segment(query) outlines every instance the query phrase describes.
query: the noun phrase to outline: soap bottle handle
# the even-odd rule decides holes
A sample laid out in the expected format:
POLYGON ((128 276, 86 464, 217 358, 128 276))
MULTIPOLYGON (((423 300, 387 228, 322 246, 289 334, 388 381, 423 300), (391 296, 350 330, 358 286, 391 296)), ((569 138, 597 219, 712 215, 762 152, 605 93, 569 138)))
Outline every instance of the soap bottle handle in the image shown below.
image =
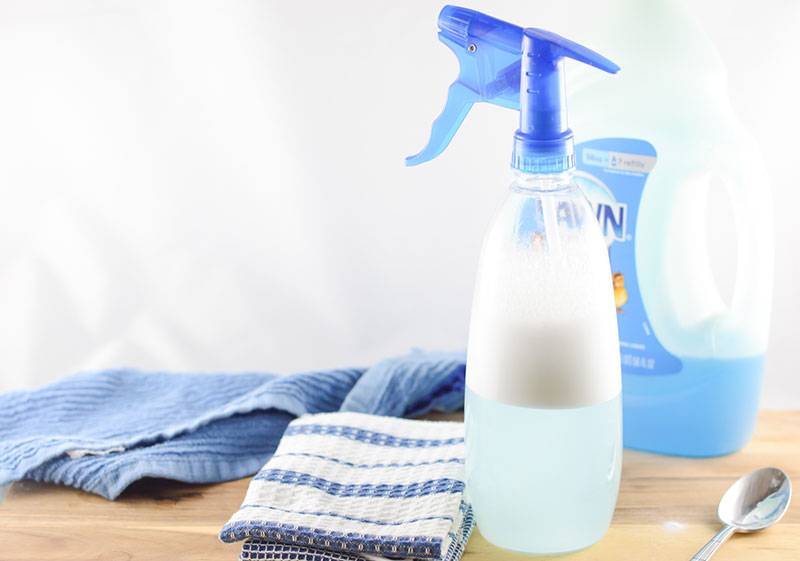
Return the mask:
POLYGON ((748 330, 748 339, 762 340, 760 352, 765 350, 771 304, 773 263, 774 259, 774 237, 772 222, 771 197, 767 187, 768 183, 756 152, 750 151, 746 160, 735 163, 728 157, 720 161, 712 172, 729 199, 736 231, 736 268, 732 296, 715 327, 715 343, 726 348, 740 348, 742 343, 739 339, 743 330, 748 330))

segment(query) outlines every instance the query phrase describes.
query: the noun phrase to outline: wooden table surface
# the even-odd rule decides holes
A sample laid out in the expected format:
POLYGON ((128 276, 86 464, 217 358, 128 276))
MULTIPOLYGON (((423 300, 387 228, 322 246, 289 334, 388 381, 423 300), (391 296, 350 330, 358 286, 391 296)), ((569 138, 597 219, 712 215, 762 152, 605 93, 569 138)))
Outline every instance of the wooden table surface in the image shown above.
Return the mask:
MULTIPOLYGON (((0 561, 87 560, 237 560, 240 546, 221 544, 216 537, 221 526, 241 502, 248 483, 247 479, 222 484, 195 486, 158 480, 140 481, 115 502, 75 490, 30 482, 15 483, 0 506, 0 561)), ((576 554, 558 557, 562 561, 604 560, 611 561, 689 560, 694 552, 717 531, 716 506, 722 493, 740 475, 763 466, 778 466, 800 485, 800 412, 762 412, 755 438, 742 452, 726 457, 700 460, 666 457, 630 451, 625 451, 621 490, 612 528, 600 543, 576 554)), ((756 561, 800 560, 800 499, 796 500, 780 524, 760 534, 737 535, 716 554, 715 561, 751 560, 756 561)), ((466 552, 465 561, 511 560, 524 557, 491 547, 476 530, 466 552)))

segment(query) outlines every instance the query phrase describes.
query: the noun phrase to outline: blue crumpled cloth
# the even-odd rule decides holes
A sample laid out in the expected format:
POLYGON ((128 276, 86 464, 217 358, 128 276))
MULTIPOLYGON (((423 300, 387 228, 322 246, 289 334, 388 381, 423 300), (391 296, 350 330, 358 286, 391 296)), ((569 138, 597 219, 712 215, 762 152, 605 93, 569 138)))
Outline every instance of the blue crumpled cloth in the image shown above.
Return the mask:
POLYGON ((463 406, 465 362, 462 354, 414 352, 402 357, 385 360, 368 369, 359 368, 303 373, 284 376, 260 373, 234 374, 178 374, 115 370, 79 374, 34 391, 13 392, 0 395, 0 487, 23 478, 73 486, 113 500, 133 482, 145 477, 165 478, 192 483, 208 483, 240 478, 258 472, 274 451, 288 423, 297 416, 314 413, 348 411, 390 416, 419 416, 431 411, 455 411, 463 406))

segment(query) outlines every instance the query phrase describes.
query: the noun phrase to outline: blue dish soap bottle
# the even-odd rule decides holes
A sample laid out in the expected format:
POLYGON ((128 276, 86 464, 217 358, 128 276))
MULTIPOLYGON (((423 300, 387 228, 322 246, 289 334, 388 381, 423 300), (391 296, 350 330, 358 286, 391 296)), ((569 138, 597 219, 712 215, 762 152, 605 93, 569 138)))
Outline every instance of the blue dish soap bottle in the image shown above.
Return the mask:
POLYGON ((585 47, 545 30, 522 29, 471 10, 448 6, 439 15, 440 39, 456 53, 462 65, 459 79, 451 86, 445 110, 435 122, 427 148, 406 160, 410 166, 432 159, 444 150, 474 102, 485 101, 520 110, 520 126, 514 136, 512 157, 513 183, 485 238, 476 282, 468 348, 465 404, 467 493, 473 504, 481 533, 493 544, 512 550, 543 555, 578 550, 597 542, 608 529, 616 503, 621 467, 621 377, 618 333, 610 267, 605 242, 591 206, 572 177, 575 161, 572 132, 567 125, 564 58, 571 58, 614 74, 618 66, 585 47))
POLYGON ((740 122, 730 102, 724 64, 715 47, 680 1, 613 0, 586 6, 612 23, 586 31, 626 67, 619 80, 595 81, 588 73, 582 87, 570 93, 570 119, 582 136, 576 147, 577 178, 595 208, 606 236, 618 294, 618 314, 622 359, 625 446, 654 452, 701 457, 732 453, 748 443, 756 422, 765 354, 768 345, 774 263, 774 233, 768 172, 758 146, 740 122), (728 216, 724 221, 713 221, 716 212, 728 216), (730 268, 712 267, 727 262, 730 268))

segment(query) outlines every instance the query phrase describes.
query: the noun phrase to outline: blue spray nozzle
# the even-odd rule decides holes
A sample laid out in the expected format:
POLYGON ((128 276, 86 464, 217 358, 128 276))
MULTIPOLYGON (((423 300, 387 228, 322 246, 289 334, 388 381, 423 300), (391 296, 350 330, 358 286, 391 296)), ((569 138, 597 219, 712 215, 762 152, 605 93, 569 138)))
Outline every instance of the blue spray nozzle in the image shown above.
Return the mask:
POLYGON ((564 67, 563 58, 571 58, 610 73, 615 73, 620 69, 616 64, 595 52, 583 46, 549 31, 535 28, 526 28, 523 33, 522 42, 520 101, 520 126, 514 137, 514 149, 512 157, 512 166, 523 171, 537 173, 556 173, 574 167, 574 151, 571 131, 568 126, 564 67))
POLYGON ((446 5, 438 15, 439 39, 457 55, 460 68, 457 80, 450 86, 445 108, 433 124, 429 141, 422 151, 405 159, 408 166, 415 165, 434 159, 447 147, 474 103, 485 102, 520 111, 520 128, 515 135, 512 165, 520 170, 533 172, 554 171, 572 168, 572 134, 567 125, 563 65, 563 58, 568 57, 612 73, 620 70, 617 65, 593 51, 551 32, 533 28, 525 29, 470 9, 446 5))

